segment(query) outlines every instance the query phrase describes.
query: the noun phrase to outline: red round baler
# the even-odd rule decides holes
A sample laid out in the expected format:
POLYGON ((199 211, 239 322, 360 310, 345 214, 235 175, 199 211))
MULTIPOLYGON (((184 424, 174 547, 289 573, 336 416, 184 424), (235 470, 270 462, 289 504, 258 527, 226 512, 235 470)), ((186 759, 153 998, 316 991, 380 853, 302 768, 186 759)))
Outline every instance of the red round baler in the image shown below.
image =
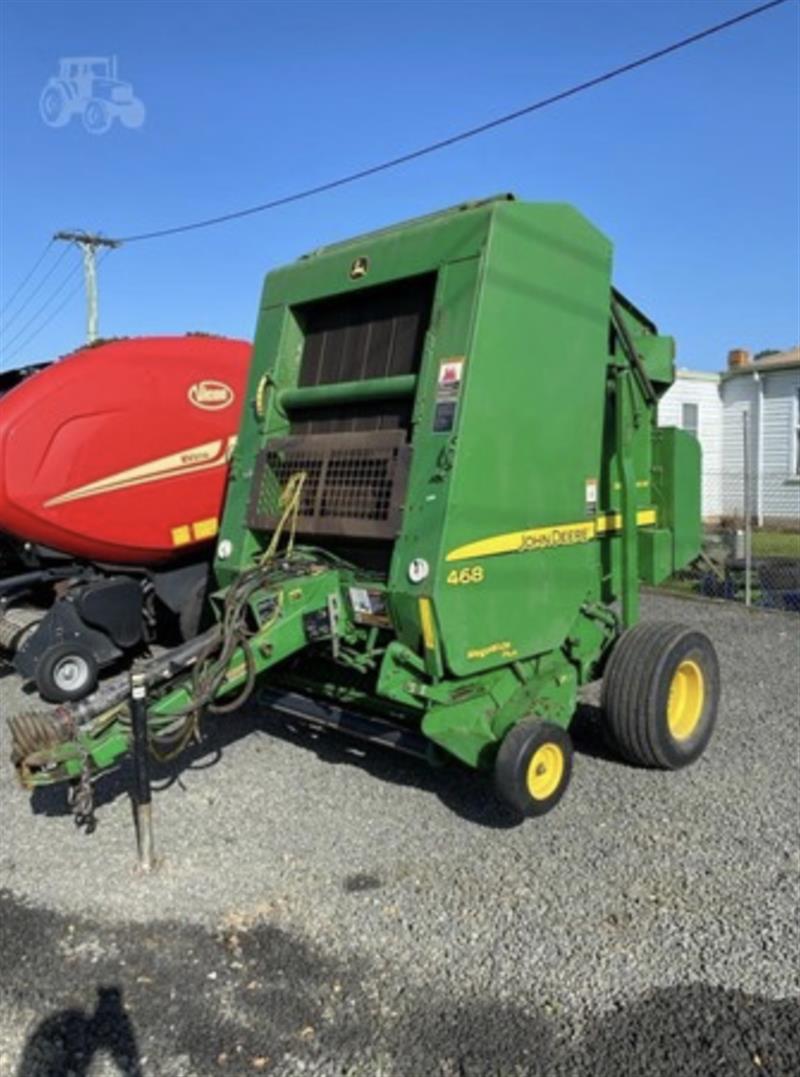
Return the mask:
POLYGON ((249 343, 212 336, 126 338, 83 349, 31 376, 0 399, 0 530, 21 540, 89 560, 153 565, 184 553, 188 547, 214 538, 223 499, 228 461, 237 430, 250 353, 249 343))
POLYGON ((0 396, 0 647, 23 678, 34 681, 43 697, 52 700, 79 699, 94 689, 99 671, 141 647, 177 631, 186 638, 198 631, 207 579, 225 493, 228 464, 235 443, 245 391, 251 346, 248 342, 202 335, 121 339, 87 347, 26 376, 0 396))

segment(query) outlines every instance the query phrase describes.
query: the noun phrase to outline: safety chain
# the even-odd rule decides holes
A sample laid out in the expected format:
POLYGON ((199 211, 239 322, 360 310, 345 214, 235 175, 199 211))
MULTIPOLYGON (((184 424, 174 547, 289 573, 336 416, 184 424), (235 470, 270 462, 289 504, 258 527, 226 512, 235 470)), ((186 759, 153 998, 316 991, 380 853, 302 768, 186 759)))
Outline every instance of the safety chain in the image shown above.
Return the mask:
POLYGON ((91 835, 95 831, 97 824, 95 813, 94 797, 88 761, 88 757, 85 757, 80 777, 76 782, 69 786, 67 793, 67 803, 73 815, 74 821, 78 828, 84 828, 87 834, 91 835))

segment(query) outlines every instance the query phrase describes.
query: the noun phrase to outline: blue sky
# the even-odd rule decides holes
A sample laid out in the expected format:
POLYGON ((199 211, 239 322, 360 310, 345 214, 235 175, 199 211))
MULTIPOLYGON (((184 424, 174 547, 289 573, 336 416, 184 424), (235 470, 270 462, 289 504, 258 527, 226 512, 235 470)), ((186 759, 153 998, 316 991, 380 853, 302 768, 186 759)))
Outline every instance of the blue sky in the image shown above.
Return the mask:
MULTIPOLYGON (((177 224, 267 200, 365 166, 511 110, 753 6, 726 0, 564 0, 560 2, 224 3, 5 2, 2 6, 2 182, 0 270, 4 301, 58 228, 85 228, 119 236, 177 224), (75 117, 63 128, 48 127, 39 116, 39 94, 62 56, 112 55, 148 110, 142 127, 89 135, 75 117)), ((121 248, 100 267, 102 335, 210 331, 251 338, 264 272, 326 242, 471 198, 508 190, 531 200, 572 201, 615 242, 615 283, 678 340, 680 365, 720 369, 729 347, 786 347, 798 342, 798 48, 799 6, 793 2, 605 86, 439 154, 318 198, 220 227, 121 248)), ((6 362, 9 367, 66 352, 80 343, 85 327, 80 291, 34 340, 6 362)), ((57 300, 15 341, 14 336, 78 261, 72 250, 42 290, 7 329, 8 357, 61 301, 57 300)))

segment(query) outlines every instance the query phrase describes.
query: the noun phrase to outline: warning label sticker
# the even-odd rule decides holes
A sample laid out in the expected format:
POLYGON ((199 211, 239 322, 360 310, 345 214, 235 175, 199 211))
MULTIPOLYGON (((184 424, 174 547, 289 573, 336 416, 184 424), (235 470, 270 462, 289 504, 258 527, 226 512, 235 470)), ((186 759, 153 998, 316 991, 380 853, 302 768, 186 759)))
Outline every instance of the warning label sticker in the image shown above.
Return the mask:
POLYGON ((356 587, 349 587, 350 602, 356 622, 362 624, 389 625, 389 621, 384 594, 380 591, 356 587))
POLYGON ((587 478, 585 484, 585 494, 586 516, 595 516, 597 512, 598 494, 598 480, 595 478, 587 478))
POLYGON ((462 382, 464 362, 463 358, 445 359, 440 363, 438 381, 437 399, 443 399, 449 397, 457 396, 462 382))
POLYGON ((439 367, 434 414, 433 431, 437 433, 446 433, 453 429, 455 422, 457 403, 463 378, 464 361, 463 356, 442 360, 439 367))

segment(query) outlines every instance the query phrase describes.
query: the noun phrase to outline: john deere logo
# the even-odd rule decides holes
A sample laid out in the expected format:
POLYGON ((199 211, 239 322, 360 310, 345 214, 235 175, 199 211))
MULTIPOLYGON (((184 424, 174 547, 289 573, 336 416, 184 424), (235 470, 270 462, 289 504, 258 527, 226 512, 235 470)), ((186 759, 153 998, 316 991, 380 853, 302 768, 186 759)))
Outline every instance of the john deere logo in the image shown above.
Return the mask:
POLYGON ((221 410, 231 405, 236 397, 234 391, 227 384, 214 380, 205 380, 192 384, 188 391, 188 400, 195 406, 201 409, 212 411, 221 410))
POLYGON ((349 274, 351 279, 358 279, 363 277, 367 274, 369 266, 368 258, 365 256, 360 256, 354 260, 351 266, 349 274))

